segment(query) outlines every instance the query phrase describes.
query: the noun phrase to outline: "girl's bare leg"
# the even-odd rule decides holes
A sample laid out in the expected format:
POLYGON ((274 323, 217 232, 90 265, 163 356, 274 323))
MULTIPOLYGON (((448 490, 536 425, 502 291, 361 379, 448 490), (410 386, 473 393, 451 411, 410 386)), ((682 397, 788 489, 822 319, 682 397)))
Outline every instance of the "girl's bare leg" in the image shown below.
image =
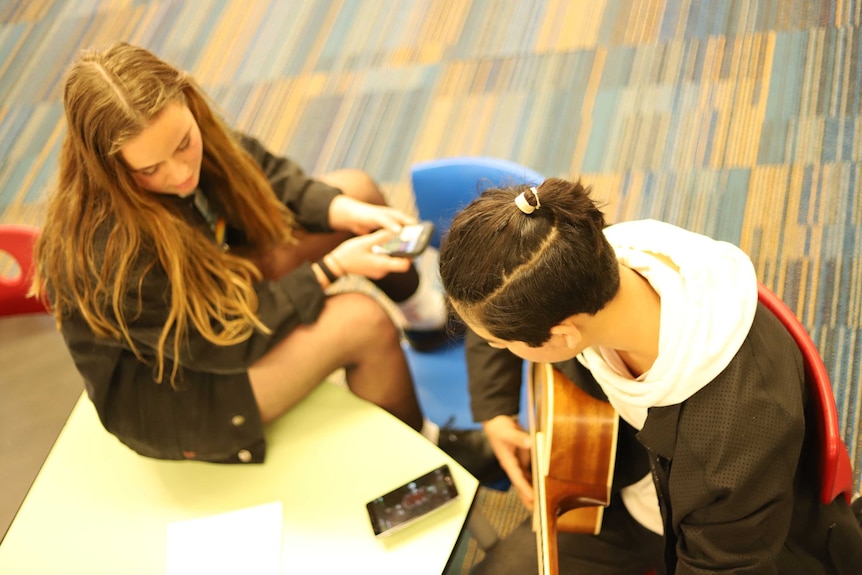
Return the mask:
MULTIPOLYGON (((286 412, 332 372, 344 367, 349 388, 357 395, 385 409, 415 429, 421 429, 423 418, 407 363, 401 348, 399 331, 383 307, 370 296, 356 293, 329 296, 315 324, 299 326, 249 369, 252 387, 264 421, 269 422, 286 412)), ((284 247, 273 251, 264 272, 267 277, 274 279, 288 273, 304 262, 317 260, 351 236, 346 232, 300 234, 300 245, 284 247)), ((323 176, 318 179, 342 190, 347 196, 382 206, 386 201, 375 183, 366 173, 356 170, 340 170, 323 176)))
POLYGON ((369 296, 357 292, 330 296, 315 324, 300 326, 250 367, 249 372, 252 387, 264 422, 268 423, 286 412, 336 369, 345 367, 348 387, 357 395, 383 408, 416 430, 421 430, 423 418, 413 386, 408 366, 400 346, 398 330, 382 307, 369 296))

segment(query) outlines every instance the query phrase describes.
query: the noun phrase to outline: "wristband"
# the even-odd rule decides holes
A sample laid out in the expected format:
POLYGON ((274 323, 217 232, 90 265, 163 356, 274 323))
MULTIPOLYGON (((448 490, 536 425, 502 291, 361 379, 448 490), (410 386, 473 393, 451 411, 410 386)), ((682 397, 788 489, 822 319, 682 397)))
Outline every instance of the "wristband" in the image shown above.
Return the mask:
POLYGON ((340 278, 325 264, 323 257, 316 262, 318 266, 329 281, 332 284, 340 278))

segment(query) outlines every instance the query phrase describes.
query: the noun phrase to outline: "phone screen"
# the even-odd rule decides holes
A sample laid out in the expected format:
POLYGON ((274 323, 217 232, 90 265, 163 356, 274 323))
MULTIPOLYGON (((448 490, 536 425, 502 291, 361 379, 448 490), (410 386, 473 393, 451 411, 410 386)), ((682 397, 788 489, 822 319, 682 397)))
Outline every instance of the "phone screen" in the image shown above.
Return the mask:
POLYGON ((371 501, 366 505, 373 529, 376 536, 386 535, 457 499, 458 493, 448 466, 444 465, 386 494, 371 501))
POLYGON ((402 257, 413 257, 420 254, 426 248, 435 227, 429 222, 423 222, 418 224, 407 225, 402 228, 398 235, 390 240, 372 248, 375 253, 385 254, 402 257))

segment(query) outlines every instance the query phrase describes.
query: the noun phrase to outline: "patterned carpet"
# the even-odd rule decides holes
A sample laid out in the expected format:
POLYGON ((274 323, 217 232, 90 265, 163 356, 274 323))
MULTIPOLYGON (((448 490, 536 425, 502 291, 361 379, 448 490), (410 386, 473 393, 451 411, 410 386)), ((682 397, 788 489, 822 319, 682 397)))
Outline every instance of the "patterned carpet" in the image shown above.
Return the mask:
POLYGON ((785 299, 813 335, 832 377, 843 434, 852 456, 858 488, 862 472, 860 361, 862 354, 862 165, 862 0, 711 0, 595 0, 587 2, 508 0, 200 0, 193 2, 146 0, 0 1, 0 221, 40 223, 42 201, 53 182, 63 127, 59 94, 63 70, 77 49, 121 39, 144 45, 193 74, 236 126, 256 134, 275 150, 293 156, 314 174, 342 167, 363 167, 380 181, 396 206, 414 209, 407 176, 412 162, 453 155, 489 155, 517 161, 549 176, 582 177, 608 205, 610 219, 658 218, 738 244, 752 256, 760 279, 785 299))

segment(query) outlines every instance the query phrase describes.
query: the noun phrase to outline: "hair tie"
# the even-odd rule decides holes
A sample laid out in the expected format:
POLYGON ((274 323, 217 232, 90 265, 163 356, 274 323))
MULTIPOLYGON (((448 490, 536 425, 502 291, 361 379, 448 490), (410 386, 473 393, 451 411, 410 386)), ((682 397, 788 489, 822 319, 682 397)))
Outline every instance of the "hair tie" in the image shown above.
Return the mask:
POLYGON ((526 191, 523 192, 515 198, 515 203, 522 212, 526 214, 532 214, 537 209, 541 207, 536 187, 530 187, 529 190, 535 200, 535 206, 530 203, 526 196, 526 191))

